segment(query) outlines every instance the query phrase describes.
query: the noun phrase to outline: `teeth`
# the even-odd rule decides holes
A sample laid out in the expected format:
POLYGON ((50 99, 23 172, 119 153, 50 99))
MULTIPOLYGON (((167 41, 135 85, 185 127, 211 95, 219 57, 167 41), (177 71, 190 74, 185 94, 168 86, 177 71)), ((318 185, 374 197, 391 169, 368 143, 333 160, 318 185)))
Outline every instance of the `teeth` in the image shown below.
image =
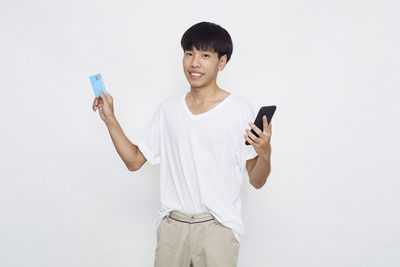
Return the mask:
POLYGON ((203 75, 199 73, 195 73, 191 72, 191 75, 196 76, 201 76, 203 75))

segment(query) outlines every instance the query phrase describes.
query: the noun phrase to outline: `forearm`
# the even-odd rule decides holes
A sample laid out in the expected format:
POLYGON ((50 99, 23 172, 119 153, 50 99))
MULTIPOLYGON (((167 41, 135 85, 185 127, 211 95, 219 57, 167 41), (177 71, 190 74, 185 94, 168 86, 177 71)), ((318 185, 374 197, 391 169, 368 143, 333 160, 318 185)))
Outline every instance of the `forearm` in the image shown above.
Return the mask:
POLYGON ((130 142, 129 140, 124 133, 120 125, 116 119, 115 119, 110 122, 105 124, 107 127, 111 137, 113 143, 119 155, 124 162, 128 169, 132 169, 135 165, 136 166, 135 162, 137 161, 137 146, 130 142))
POLYGON ((271 164, 270 160, 271 156, 270 153, 268 156, 264 158, 259 156, 250 174, 250 183, 257 189, 261 188, 266 182, 271 170, 271 164))

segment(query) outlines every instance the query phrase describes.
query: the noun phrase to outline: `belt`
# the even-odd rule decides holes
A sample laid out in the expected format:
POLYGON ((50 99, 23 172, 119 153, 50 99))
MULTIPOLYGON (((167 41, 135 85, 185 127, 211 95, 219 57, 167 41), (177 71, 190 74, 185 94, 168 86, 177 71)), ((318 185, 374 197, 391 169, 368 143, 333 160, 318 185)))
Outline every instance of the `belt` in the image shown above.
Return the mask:
POLYGON ((207 212, 195 214, 188 214, 181 212, 177 210, 174 210, 169 212, 166 216, 170 218, 171 219, 185 223, 200 223, 210 221, 215 219, 215 218, 211 213, 207 212))

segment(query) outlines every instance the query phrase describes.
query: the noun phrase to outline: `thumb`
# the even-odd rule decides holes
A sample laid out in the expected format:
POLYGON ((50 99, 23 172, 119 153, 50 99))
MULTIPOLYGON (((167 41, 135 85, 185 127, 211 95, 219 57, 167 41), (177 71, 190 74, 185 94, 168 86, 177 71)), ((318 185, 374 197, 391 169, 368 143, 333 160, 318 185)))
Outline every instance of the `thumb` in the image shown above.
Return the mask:
POLYGON ((112 104, 113 102, 112 95, 111 97, 110 93, 109 93, 105 94, 105 95, 108 101, 112 104))
POLYGON ((102 92, 104 91, 100 90, 100 96, 103 101, 103 102, 107 100, 106 95, 102 92))

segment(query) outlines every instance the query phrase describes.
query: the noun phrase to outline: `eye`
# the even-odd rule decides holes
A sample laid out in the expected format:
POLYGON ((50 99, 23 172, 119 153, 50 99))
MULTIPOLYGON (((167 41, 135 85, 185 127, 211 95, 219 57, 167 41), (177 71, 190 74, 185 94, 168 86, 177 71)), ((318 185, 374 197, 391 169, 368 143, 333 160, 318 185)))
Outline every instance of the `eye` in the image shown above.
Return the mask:
POLYGON ((190 52, 186 52, 185 55, 192 54, 190 52))
POLYGON ((209 55, 208 54, 204 54, 204 56, 209 57, 209 55))

